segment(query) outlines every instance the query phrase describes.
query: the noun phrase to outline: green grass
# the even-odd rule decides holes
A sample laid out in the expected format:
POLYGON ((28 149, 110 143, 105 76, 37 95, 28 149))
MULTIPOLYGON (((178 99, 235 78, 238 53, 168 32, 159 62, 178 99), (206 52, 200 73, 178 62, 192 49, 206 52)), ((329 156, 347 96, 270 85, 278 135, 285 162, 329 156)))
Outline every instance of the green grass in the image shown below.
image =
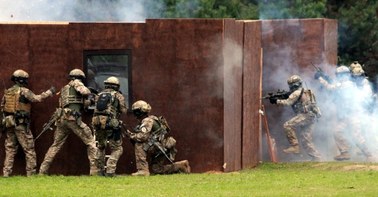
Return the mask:
POLYGON ((164 175, 145 177, 118 176, 113 178, 82 176, 37 176, 31 177, 15 176, 8 178, 0 178, 0 196, 22 196, 26 197, 31 196, 191 196, 195 197, 202 196, 312 196, 378 196, 378 164, 344 163, 308 163, 282 163, 276 164, 268 163, 264 163, 253 169, 244 170, 239 172, 225 173, 216 173, 164 175))

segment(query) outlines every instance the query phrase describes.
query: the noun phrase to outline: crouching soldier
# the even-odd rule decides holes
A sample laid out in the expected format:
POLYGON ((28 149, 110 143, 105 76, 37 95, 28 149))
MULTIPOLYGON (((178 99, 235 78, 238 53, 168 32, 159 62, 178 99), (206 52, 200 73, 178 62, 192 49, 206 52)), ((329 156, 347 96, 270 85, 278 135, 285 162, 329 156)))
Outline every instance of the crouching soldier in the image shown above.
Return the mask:
POLYGON ((121 125, 122 123, 119 119, 121 113, 126 113, 127 109, 124 96, 119 92, 120 84, 118 78, 114 77, 110 77, 104 81, 104 85, 105 89, 99 93, 95 100, 95 105, 94 114, 92 120, 92 124, 95 131, 95 136, 97 144, 98 149, 96 159, 97 167, 99 171, 98 175, 103 176, 114 176, 116 170, 116 166, 119 159, 123 152, 122 144, 121 131, 121 125), (106 160, 106 170, 105 167, 105 151, 108 144, 109 144, 111 151, 110 157, 106 160))
POLYGON ((26 164, 26 169, 27 177, 36 173, 36 155, 34 145, 34 141, 32 133, 29 128, 30 122, 31 102, 41 102, 46 98, 53 95, 55 92, 55 88, 53 87, 39 95, 35 95, 32 91, 27 88, 29 74, 22 70, 16 70, 10 79, 15 83, 11 88, 5 90, 1 105, 1 110, 3 113, 3 120, 6 132, 5 147, 5 157, 3 171, 3 176, 8 177, 12 172, 14 158, 17 152, 19 143, 25 152, 26 164))
POLYGON ((168 137, 169 127, 167 123, 163 117, 159 117, 148 114, 151 110, 151 106, 147 103, 145 101, 139 100, 132 105, 132 109, 134 116, 138 119, 139 123, 133 132, 127 131, 129 137, 134 143, 136 163, 137 172, 131 174, 134 176, 150 176, 150 168, 152 174, 169 174, 182 172, 185 173, 190 173, 190 169, 189 162, 186 160, 174 162, 175 155, 177 151, 175 148, 176 140, 172 137, 168 137), (169 161, 169 165, 165 163, 169 161))

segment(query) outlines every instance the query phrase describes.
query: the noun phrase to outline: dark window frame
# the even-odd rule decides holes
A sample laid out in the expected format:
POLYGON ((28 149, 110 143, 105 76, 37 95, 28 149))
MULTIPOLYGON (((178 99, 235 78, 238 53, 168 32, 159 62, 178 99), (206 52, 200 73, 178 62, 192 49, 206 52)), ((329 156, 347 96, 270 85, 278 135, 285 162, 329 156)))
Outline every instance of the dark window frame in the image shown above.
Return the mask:
MULTIPOLYGON (((83 65, 86 76, 88 76, 88 67, 87 60, 89 56, 93 56, 110 55, 127 55, 128 57, 128 66, 127 70, 128 74, 128 98, 126 98, 128 102, 128 109, 130 110, 133 102, 132 99, 132 73, 132 51, 129 49, 102 49, 98 50, 84 50, 83 53, 83 65)), ((85 83, 87 84, 87 82, 85 79, 85 83)))

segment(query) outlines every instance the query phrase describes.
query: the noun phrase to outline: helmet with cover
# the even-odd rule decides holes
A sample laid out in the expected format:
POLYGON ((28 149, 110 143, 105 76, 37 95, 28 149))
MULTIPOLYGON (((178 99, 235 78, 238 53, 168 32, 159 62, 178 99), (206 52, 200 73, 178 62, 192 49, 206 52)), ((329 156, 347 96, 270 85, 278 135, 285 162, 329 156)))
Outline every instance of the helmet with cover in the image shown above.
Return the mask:
POLYGON ((360 65, 358 62, 359 61, 354 61, 354 62, 350 64, 349 68, 351 69, 349 70, 352 70, 356 68, 358 68, 362 69, 361 63, 360 65))
POLYGON ((340 79, 345 79, 349 77, 350 77, 350 69, 346 66, 343 65, 336 68, 336 77, 340 79))
POLYGON ((356 67, 352 69, 351 68, 351 73, 353 77, 356 77, 365 76, 365 73, 363 69, 361 68, 363 67, 356 67))
POLYGON ((142 100, 140 100, 136 101, 132 106, 132 109, 133 113, 136 117, 140 117, 147 114, 151 111, 151 106, 146 102, 142 100))
POLYGON ((106 89, 107 88, 113 89, 118 91, 120 86, 120 83, 118 78, 113 76, 112 76, 108 78, 104 81, 104 85, 106 89))
POLYGON ((292 76, 288 78, 287 82, 291 91, 293 91, 301 87, 302 87, 302 79, 297 75, 292 75, 292 76))
POLYGON ((21 69, 17 69, 19 70, 14 71, 12 75, 11 80, 16 83, 23 84, 21 85, 26 85, 28 82, 29 74, 25 71, 21 69))
POLYGON ((79 69, 74 69, 70 71, 69 76, 71 79, 77 79, 81 80, 85 79, 85 75, 83 71, 79 69))

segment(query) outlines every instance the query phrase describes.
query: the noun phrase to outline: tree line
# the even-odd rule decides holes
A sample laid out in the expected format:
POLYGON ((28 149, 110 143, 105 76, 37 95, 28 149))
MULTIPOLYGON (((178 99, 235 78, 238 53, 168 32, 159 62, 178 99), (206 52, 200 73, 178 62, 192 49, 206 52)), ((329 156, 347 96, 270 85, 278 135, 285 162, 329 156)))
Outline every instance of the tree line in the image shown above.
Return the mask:
POLYGON ((224 18, 247 19, 278 19, 301 18, 329 18, 338 20, 338 46, 339 64, 349 65, 353 61, 358 61, 365 66, 365 70, 371 73, 378 74, 378 0, 313 0, 154 0, 154 3, 149 3, 150 18, 224 18))

